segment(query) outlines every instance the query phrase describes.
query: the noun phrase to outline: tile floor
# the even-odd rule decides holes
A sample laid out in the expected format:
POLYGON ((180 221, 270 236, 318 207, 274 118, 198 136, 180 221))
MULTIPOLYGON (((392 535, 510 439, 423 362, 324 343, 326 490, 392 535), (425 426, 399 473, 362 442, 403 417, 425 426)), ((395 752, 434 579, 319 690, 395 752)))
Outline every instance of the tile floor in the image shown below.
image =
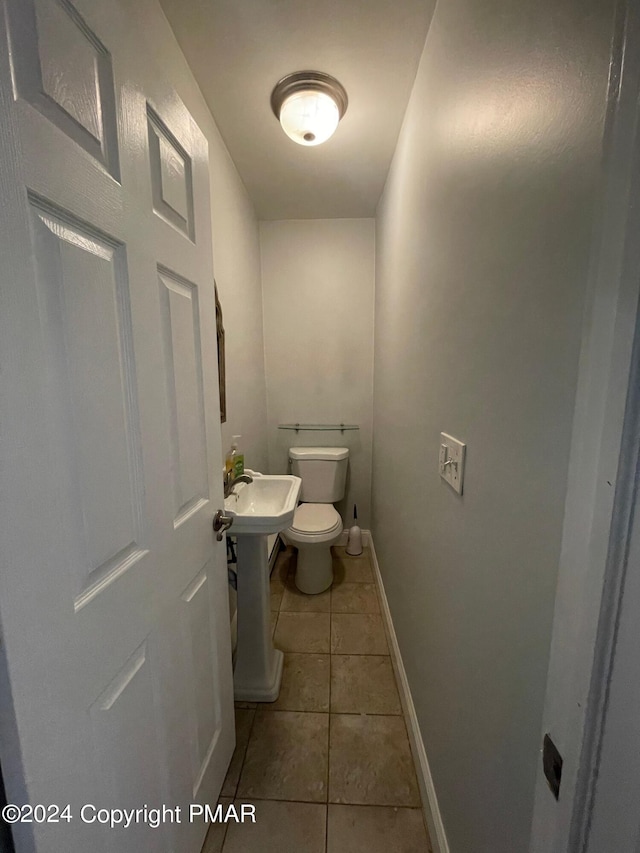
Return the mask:
POLYGON ((285 652, 282 687, 278 700, 271 704, 236 703, 236 748, 221 794, 220 803, 250 803, 256 806, 256 824, 212 824, 201 853, 430 853, 431 848, 425 828, 416 777, 389 652, 374 578, 367 549, 361 557, 349 557, 343 548, 334 547, 334 584, 330 591, 310 597, 298 592, 293 581, 296 555, 290 548, 280 553, 271 578, 271 607, 275 646, 285 652))

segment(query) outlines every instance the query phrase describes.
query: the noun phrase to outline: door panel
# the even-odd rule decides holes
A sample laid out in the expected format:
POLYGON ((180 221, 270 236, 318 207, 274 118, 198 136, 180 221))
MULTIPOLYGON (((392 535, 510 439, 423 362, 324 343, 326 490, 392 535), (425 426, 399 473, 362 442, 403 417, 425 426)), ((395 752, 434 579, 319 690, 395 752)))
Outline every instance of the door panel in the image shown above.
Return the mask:
POLYGON ((183 147, 151 107, 147 104, 147 116, 149 136, 149 150, 154 210, 156 214, 175 227, 192 241, 194 237, 194 220, 192 174, 191 159, 183 147))
POLYGON ((197 798, 220 732, 221 711, 219 702, 211 701, 211 697, 216 695, 215 684, 219 677, 217 661, 214 657, 214 650, 209 601, 210 590, 207 573, 203 570, 180 598, 183 604, 181 609, 183 657, 188 663, 186 670, 188 683, 187 693, 194 716, 194 729, 198 735, 192 742, 191 773, 193 798, 197 798))
MULTIPOLYGON (((157 710, 157 689, 154 683, 149 645, 146 641, 131 657, 89 710, 96 776, 98 780, 96 805, 107 809, 128 808, 144 808, 145 804, 158 804, 166 802, 167 789, 161 736, 157 710), (140 761, 140 754, 148 757, 146 761, 140 761)), ((142 824, 134 824, 126 829, 119 827, 104 834, 105 849, 111 853, 124 849, 133 849, 152 852, 170 850, 170 833, 156 832, 156 837, 152 838, 147 827, 142 824)), ((90 821, 95 814, 91 808, 86 815, 90 821)))
POLYGON ((114 88, 110 53, 71 4, 65 0, 38 0, 35 4, 28 2, 19 11, 15 2, 8 5, 13 50, 12 67, 16 94, 32 105, 91 155, 103 164, 115 178, 119 176, 114 88))
MULTIPOLYGON (((71 804, 76 816, 85 802, 101 807, 174 806, 216 799, 233 749, 233 704, 225 550, 215 540, 210 522, 222 503, 221 458, 206 140, 154 62, 121 3, 59 0, 3 0, 8 14, 0 19, 0 73, 0 181, 3 187, 0 228, 3 271, 0 352, 4 420, 0 526, 3 564, 0 574, 0 616, 3 633, 0 736, 9 801, 71 804)), ((68 824, 15 826, 17 852, 154 851, 199 852, 206 827, 184 821, 159 831, 144 824, 116 831, 76 819, 68 824)))
POLYGON ((162 311, 165 366, 168 383, 167 393, 171 417, 171 442, 175 503, 174 528, 179 526, 208 501, 207 459, 200 337, 198 290, 194 284, 161 267, 158 272, 162 311))
POLYGON ((52 396, 58 403, 73 493, 70 501, 76 549, 74 568, 77 575, 74 603, 76 610, 135 563, 147 550, 142 546, 144 509, 143 504, 142 460, 136 435, 140 435, 128 284, 124 246, 98 235, 60 211, 54 213, 32 198, 34 252, 38 291, 45 331, 52 396), (92 317, 100 317, 100 324, 91 323, 92 317))

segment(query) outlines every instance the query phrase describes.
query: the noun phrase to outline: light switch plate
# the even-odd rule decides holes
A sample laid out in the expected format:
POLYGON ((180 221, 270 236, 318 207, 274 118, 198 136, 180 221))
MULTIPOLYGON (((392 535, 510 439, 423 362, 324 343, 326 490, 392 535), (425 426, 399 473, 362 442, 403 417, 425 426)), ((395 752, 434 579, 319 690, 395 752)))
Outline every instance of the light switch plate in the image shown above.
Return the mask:
POLYGON ((453 437, 445 433, 440 433, 440 439, 439 462, 439 471, 441 478, 445 480, 458 494, 462 494, 463 486, 466 445, 453 437))

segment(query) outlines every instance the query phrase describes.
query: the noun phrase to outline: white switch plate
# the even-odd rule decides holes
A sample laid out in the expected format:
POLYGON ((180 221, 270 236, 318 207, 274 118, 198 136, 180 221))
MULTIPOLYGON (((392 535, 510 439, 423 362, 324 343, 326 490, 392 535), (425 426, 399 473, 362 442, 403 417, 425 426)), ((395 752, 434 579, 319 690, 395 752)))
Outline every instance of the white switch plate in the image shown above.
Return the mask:
POLYGON ((439 462, 439 471, 441 478, 445 480, 458 494, 462 494, 463 486, 466 445, 453 437, 445 433, 440 433, 440 439, 439 462))

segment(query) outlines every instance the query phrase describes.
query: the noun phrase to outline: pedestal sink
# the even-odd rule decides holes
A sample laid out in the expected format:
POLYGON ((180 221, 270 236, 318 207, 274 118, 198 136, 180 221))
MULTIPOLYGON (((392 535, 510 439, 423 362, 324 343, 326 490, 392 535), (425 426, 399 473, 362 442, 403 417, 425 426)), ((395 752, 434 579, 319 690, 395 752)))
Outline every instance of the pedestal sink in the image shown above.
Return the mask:
POLYGON ((234 492, 225 501, 225 514, 234 518, 230 533, 237 537, 237 645, 234 675, 234 694, 236 700, 270 702, 278 697, 282 675, 283 654, 273 646, 270 624, 270 594, 267 535, 282 531, 291 525, 298 500, 301 483, 300 478, 293 476, 272 476, 251 472, 253 483, 236 485, 234 492))

